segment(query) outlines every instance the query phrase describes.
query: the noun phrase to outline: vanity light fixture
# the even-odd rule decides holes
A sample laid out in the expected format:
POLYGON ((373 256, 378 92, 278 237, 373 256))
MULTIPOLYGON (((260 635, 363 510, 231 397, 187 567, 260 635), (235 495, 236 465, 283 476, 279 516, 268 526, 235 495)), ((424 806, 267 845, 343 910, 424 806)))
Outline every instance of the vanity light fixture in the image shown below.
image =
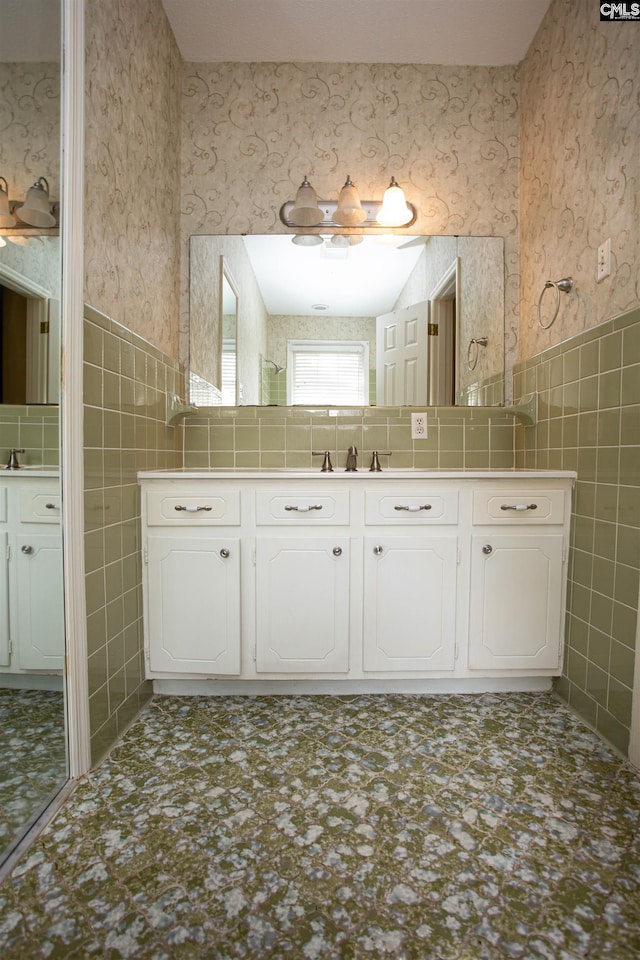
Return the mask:
MULTIPOLYGON (((322 228, 324 232, 333 232, 336 228, 343 229, 370 227, 380 228, 408 227, 417 220, 417 210, 412 204, 407 202, 403 191, 393 176, 384 195, 383 202, 360 199, 356 185, 348 175, 337 200, 319 200, 306 174, 293 201, 286 201, 279 210, 280 221, 288 227, 301 228, 322 228)), ((301 245, 314 245, 311 241, 304 239, 314 234, 298 234, 292 239, 301 245)))
POLYGON ((16 221, 10 210, 8 192, 8 185, 6 179, 0 175, 0 228, 8 228, 15 227, 16 221))
POLYGON ((48 181, 42 175, 27 191, 24 204, 15 208, 15 213, 22 222, 27 225, 42 228, 48 228, 56 226, 56 219, 50 210, 49 187, 48 181))
POLYGON ((396 226, 402 226, 408 224, 414 216, 412 211, 407 204, 404 192, 392 175, 390 184, 384 194, 381 208, 376 219, 380 225, 389 227, 396 226))

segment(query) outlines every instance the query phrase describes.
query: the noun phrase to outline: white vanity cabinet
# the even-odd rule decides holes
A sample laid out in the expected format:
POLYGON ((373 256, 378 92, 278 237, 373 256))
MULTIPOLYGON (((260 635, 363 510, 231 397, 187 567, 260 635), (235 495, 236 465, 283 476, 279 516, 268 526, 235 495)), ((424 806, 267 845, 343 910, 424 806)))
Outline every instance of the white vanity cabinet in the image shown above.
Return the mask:
POLYGON ((240 510, 238 491, 226 489, 212 491, 200 484, 191 485, 181 496, 181 488, 151 490, 146 499, 145 508, 147 531, 144 550, 145 622, 146 634, 151 640, 147 647, 148 668, 151 674, 158 673, 236 675, 240 670, 240 539, 238 533, 240 510))
POLYGON ((61 504, 59 480, 30 474, 12 474, 0 488, 0 519, 0 536, 6 559, 0 590, 0 614, 2 625, 2 642, 0 646, 0 666, 9 673, 57 673, 62 670, 64 661, 64 619, 62 583, 61 504))
POLYGON ((562 632, 564 617, 564 570, 567 548, 564 532, 565 506, 561 490, 538 488, 523 489, 504 484, 502 489, 483 489, 475 491, 473 499, 473 532, 471 540, 471 595, 469 633, 469 667, 474 670, 499 669, 548 669, 558 673, 562 662, 562 632))
POLYGON ((271 690, 294 689, 357 690, 408 689, 544 689, 561 664, 572 475, 568 472, 439 473, 397 472, 374 474, 255 472, 159 472, 141 473, 144 557, 145 650, 148 676, 163 690, 174 680, 212 682, 214 690, 271 690))

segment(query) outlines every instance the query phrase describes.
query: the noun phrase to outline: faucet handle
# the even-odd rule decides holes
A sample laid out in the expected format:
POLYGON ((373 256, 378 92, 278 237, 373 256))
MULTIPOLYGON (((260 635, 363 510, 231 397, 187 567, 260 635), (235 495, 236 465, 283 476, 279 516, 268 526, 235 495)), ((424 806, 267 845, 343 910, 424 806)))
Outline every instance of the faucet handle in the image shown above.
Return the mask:
POLYGON ((21 454, 25 453, 25 448, 10 448, 9 453, 9 459, 7 465, 7 469, 15 469, 20 467, 19 462, 18 464, 17 454, 21 454))
POLYGON ((323 451, 312 451, 312 456, 323 456, 324 458, 323 463, 321 468, 321 472, 333 472, 333 468, 330 457, 330 451, 327 450, 323 451))
POLYGON ((372 453, 372 460, 370 468, 370 472, 381 472, 382 469, 379 460, 379 455, 386 456, 391 456, 393 451, 378 451, 374 450, 372 453))

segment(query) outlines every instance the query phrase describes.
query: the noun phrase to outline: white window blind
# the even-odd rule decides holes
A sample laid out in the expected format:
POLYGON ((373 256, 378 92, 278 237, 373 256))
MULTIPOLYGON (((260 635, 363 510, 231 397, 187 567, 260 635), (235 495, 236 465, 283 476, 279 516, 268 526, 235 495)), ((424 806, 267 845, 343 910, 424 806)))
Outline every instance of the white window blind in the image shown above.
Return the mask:
POLYGON ((235 340, 228 344, 223 341, 223 350, 221 358, 222 392, 222 397, 221 404, 227 406, 236 406, 236 355, 235 340))
POLYGON ((289 341, 287 370, 288 380, 288 402, 292 404, 302 404, 359 405, 368 403, 368 390, 369 356, 368 343, 359 341, 289 341))

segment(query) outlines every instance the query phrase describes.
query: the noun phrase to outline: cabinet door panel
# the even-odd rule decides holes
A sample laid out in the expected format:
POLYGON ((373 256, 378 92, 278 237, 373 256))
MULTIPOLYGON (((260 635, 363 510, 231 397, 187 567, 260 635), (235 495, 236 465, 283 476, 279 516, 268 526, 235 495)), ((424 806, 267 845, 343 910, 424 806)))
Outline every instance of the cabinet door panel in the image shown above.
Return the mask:
POLYGON ((367 537, 364 544, 364 669, 380 671, 452 670, 455 662, 457 539, 453 537, 386 537, 380 538, 367 537))
POLYGON ((148 538, 148 634, 150 671, 192 673, 235 674, 240 670, 240 546, 238 538, 203 539, 153 536, 148 538), (229 552, 226 558, 220 554, 221 549, 229 552))
POLYGON ((258 671, 267 672, 325 673, 346 672, 348 667, 349 595, 350 541, 344 537, 298 539, 278 538, 258 538, 256 546, 257 577, 256 588, 257 611, 256 622, 256 666, 258 671))
POLYGON ((64 657, 64 622, 61 539, 60 533, 52 534, 27 534, 16 537, 15 560, 16 584, 16 608, 13 616, 14 651, 17 645, 20 668, 62 670, 64 657))
POLYGON ((563 535, 534 535, 528 534, 473 536, 472 542, 469 653, 469 668, 474 669, 512 669, 525 668, 558 669, 563 615, 563 535))

